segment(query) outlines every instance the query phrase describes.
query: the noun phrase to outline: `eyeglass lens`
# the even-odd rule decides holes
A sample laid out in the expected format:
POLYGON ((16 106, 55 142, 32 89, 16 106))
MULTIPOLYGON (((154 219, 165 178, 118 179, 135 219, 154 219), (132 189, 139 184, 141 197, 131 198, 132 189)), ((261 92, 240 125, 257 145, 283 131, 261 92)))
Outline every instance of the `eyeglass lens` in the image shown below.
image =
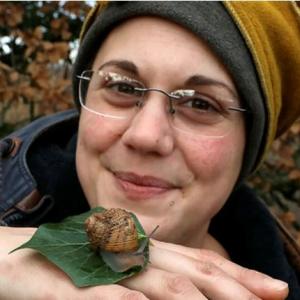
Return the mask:
MULTIPOLYGON (((173 111, 170 115, 171 121, 174 127, 182 131, 198 135, 211 136, 223 136, 232 128, 236 114, 235 108, 230 107, 230 101, 225 101, 218 97, 218 92, 210 88, 209 93, 202 91, 198 91, 187 89, 176 90, 170 93, 157 89, 151 88, 147 88, 139 81, 114 72, 92 71, 83 71, 80 77, 79 89, 79 93, 81 105, 90 111, 102 116, 123 120, 130 120, 138 112, 139 108, 143 105, 150 93, 160 92, 168 96, 170 100, 165 102, 173 106, 166 111, 173 111)), ((242 112, 243 109, 236 108, 242 112)))

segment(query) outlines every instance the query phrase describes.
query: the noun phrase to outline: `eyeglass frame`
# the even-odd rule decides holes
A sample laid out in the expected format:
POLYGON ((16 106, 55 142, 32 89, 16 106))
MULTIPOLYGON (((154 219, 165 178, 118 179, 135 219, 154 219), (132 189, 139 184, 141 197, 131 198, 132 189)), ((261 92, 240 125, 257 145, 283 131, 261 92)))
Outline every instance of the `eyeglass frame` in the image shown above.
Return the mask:
MULTIPOLYGON (((107 72, 100 70, 89 70, 82 71, 81 75, 77 75, 75 76, 80 80, 86 80, 90 81, 92 77, 87 77, 82 75, 86 72, 98 72, 98 74, 103 73, 116 74, 114 75, 122 76, 122 78, 126 78, 129 82, 133 81, 144 87, 143 88, 133 87, 134 91, 142 92, 144 97, 144 95, 147 92, 155 91, 163 94, 168 97, 169 101, 169 113, 173 115, 176 111, 173 107, 172 99, 180 99, 181 97, 171 93, 178 92, 193 92, 193 95, 187 95, 192 97, 196 91, 192 89, 179 89, 169 93, 161 89, 157 88, 149 88, 145 87, 143 83, 139 81, 135 80, 124 75, 109 71, 107 72)), ((82 107, 91 112, 97 115, 117 119, 127 119, 127 117, 122 117, 99 112, 92 109, 86 106, 83 102, 81 98, 81 94, 79 90, 79 101, 82 107)), ((250 113, 246 108, 229 106, 224 110, 234 111, 244 113, 250 113)), ((141 107, 145 101, 141 96, 141 100, 136 103, 136 107, 141 107)), ((78 88, 80 89, 80 83, 78 88)))

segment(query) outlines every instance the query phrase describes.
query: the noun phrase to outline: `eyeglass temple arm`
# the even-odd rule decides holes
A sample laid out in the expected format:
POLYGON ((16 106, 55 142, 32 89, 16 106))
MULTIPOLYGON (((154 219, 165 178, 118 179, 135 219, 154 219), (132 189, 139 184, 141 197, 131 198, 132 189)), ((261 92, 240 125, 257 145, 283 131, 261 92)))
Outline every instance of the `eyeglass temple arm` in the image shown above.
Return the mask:
POLYGON ((235 107, 230 107, 227 109, 239 112, 245 112, 249 113, 249 111, 247 109, 235 107))
POLYGON ((92 78, 80 75, 75 76, 79 79, 88 80, 90 80, 92 78))

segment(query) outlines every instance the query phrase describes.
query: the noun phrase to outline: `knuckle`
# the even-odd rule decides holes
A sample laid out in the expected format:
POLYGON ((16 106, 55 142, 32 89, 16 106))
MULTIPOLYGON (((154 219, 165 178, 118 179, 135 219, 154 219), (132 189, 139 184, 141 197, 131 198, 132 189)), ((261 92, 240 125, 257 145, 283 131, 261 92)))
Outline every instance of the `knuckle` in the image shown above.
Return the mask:
POLYGON ((164 279, 166 290, 167 293, 174 294, 180 294, 185 295, 183 294, 188 294, 195 288, 193 284, 188 278, 181 275, 166 275, 164 279))
POLYGON ((262 275, 262 274, 254 270, 243 267, 239 270, 239 274, 238 275, 240 279, 241 280, 243 281, 249 279, 250 277, 253 281, 253 279, 261 280, 263 276, 262 275))
POLYGON ((199 275, 204 275, 214 277, 214 276, 217 277, 220 275, 221 275, 222 271, 218 268, 212 263, 208 261, 199 261, 195 263, 195 267, 197 272, 201 274, 199 275))
POLYGON ((143 294, 143 293, 136 291, 135 291, 129 290, 131 291, 126 291, 121 295, 120 300, 143 300, 147 299, 143 294))

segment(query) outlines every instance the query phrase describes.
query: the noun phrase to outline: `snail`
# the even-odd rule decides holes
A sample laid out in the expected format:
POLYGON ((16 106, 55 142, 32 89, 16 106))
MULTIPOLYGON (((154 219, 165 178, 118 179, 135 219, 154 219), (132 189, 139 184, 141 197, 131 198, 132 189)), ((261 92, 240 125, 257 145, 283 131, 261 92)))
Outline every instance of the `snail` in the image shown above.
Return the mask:
POLYGON ((92 248, 96 250, 102 250, 110 252, 131 252, 137 250, 138 246, 138 235, 136 227, 133 219, 129 212, 122 209, 116 208, 112 208, 99 213, 95 213, 88 218, 85 223, 87 235, 88 235, 92 248))
POLYGON ((92 249, 100 254, 105 262, 105 263, 109 265, 114 272, 123 272, 134 266, 144 266, 145 260, 144 251, 148 243, 149 237, 154 233, 155 229, 147 239, 144 239, 139 245, 138 234, 134 220, 131 214, 124 209, 116 208, 111 208, 98 213, 95 213, 85 220, 85 228, 92 249))

